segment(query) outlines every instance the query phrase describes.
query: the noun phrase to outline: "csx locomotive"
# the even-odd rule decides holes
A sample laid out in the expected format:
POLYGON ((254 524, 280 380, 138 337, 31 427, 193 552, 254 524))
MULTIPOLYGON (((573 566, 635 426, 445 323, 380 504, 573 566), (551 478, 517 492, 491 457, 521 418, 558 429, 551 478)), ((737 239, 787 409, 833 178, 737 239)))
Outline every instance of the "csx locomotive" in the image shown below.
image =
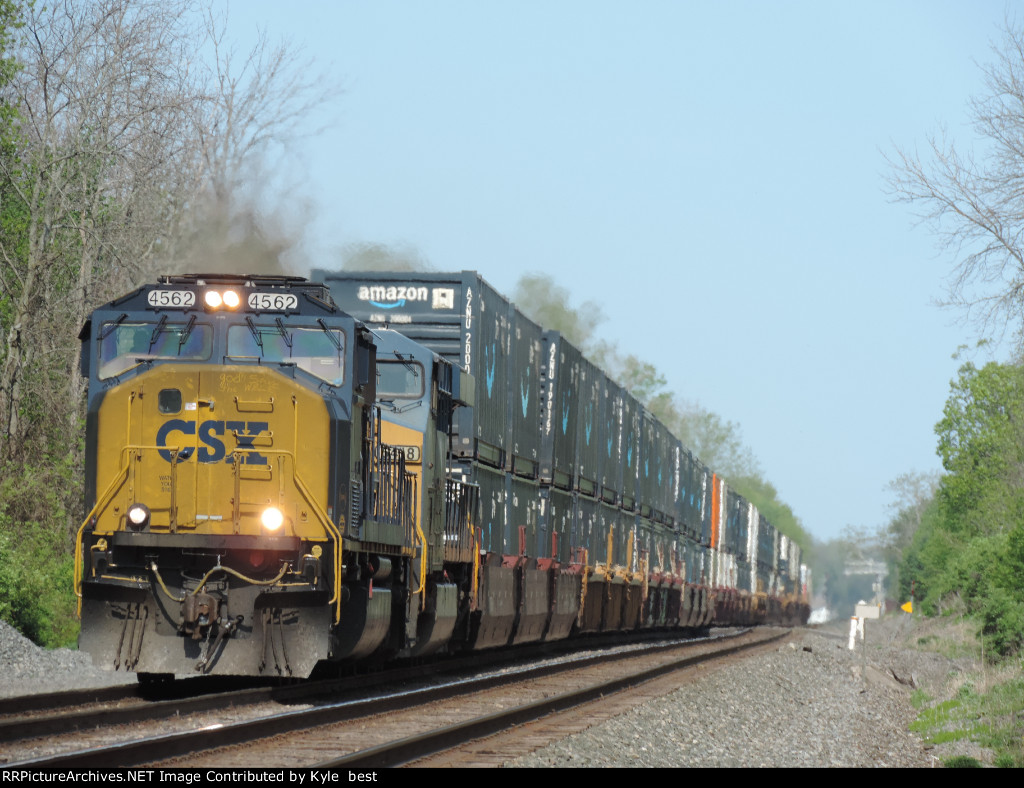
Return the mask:
POLYGON ((377 661, 564 638, 589 632, 807 620, 798 549, 686 449, 635 400, 555 332, 545 332, 473 273, 411 275, 314 272, 314 281, 283 276, 169 275, 96 309, 81 331, 83 375, 89 377, 85 518, 77 537, 76 585, 82 622, 80 644, 99 666, 153 677, 187 673, 305 677, 321 662, 377 661))

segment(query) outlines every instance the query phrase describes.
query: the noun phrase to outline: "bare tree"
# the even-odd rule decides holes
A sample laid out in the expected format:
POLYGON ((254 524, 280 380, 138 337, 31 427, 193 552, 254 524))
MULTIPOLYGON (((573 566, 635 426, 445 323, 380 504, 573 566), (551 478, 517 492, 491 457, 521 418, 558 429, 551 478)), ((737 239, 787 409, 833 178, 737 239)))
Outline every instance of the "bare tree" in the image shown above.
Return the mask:
POLYGON ((52 4, 26 4, 17 55, 21 66, 2 97, 17 111, 18 142, 13 154, 0 156, 1 192, 24 227, 0 234, 0 318, 5 342, 0 348, 0 461, 19 459, 32 435, 62 433, 40 424, 57 416, 77 429, 83 385, 78 373, 76 333, 91 308, 161 269, 179 268, 202 259, 213 270, 262 256, 264 271, 278 265, 278 255, 292 240, 281 230, 264 230, 251 185, 263 154, 294 137, 305 115, 334 92, 329 83, 310 71, 289 45, 271 45, 264 35, 239 63, 226 39, 224 22, 201 0, 62 0, 52 4), (210 43, 214 62, 204 63, 205 41, 210 43), (214 235, 229 238, 218 247, 209 243, 214 235), (233 258, 222 251, 229 247, 245 252, 233 258))
POLYGON ((169 196, 180 192, 190 102, 194 95, 187 69, 192 60, 187 43, 194 33, 185 26, 190 0, 103 0, 75 3, 27 5, 20 54, 21 67, 11 85, 12 103, 18 113, 19 155, 0 159, 0 176, 25 225, 23 233, 0 237, 0 283, 13 316, 6 334, 7 345, 0 371, 0 444, 7 459, 23 444, 32 426, 25 418, 23 396, 26 377, 37 366, 67 370, 66 395, 51 412, 76 416, 81 384, 73 358, 77 350, 73 338, 91 305, 126 286, 146 258, 154 254, 166 229, 169 196))
POLYGON ((930 138, 925 156, 899 149, 889 160, 891 190, 896 199, 915 206, 922 221, 933 228, 942 247, 956 259, 949 285, 949 305, 961 307, 983 333, 1002 333, 1008 326, 1021 334, 1024 311, 1024 31, 1009 20, 1004 24, 1002 41, 993 45, 994 61, 983 68, 986 93, 971 100, 969 116, 980 143, 977 152, 957 147, 944 132, 930 138))
POLYGON ((187 224, 175 239, 175 248, 167 250, 162 264, 179 270, 281 272, 283 255, 298 243, 304 218, 310 214, 301 200, 290 193, 287 177, 282 177, 281 154, 293 151, 298 140, 321 132, 311 117, 340 93, 338 82, 303 58, 301 49, 286 41, 272 42, 264 30, 259 33, 256 42, 241 54, 227 36, 227 14, 207 5, 202 12, 202 34, 213 59, 200 69, 201 97, 192 120, 194 148, 203 186, 193 197, 193 209, 186 218, 187 224), (276 157, 274 174, 267 170, 267 160, 276 157), (288 210, 291 205, 300 205, 300 210, 288 210))
POLYGON ((898 476, 887 484, 887 488, 894 498, 889 507, 893 514, 886 533, 887 542, 901 553, 909 546, 915 534, 920 527, 926 510, 933 500, 940 484, 941 474, 937 472, 922 472, 912 471, 898 476))

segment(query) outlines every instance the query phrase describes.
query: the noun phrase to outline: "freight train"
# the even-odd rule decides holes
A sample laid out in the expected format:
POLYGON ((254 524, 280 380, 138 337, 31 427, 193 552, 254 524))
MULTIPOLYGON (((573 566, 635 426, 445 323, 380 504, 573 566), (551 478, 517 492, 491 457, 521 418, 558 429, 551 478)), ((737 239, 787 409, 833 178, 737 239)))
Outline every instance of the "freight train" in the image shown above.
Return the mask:
POLYGON ((801 623, 809 613, 800 550, 685 447, 638 402, 561 335, 539 327, 475 273, 397 274, 314 271, 313 278, 198 274, 165 276, 95 310, 81 331, 81 374, 89 380, 86 434, 86 511, 76 542, 76 591, 80 600, 81 646, 101 668, 137 672, 144 680, 184 673, 307 677, 320 663, 361 664, 619 631, 689 629, 737 623, 801 623))

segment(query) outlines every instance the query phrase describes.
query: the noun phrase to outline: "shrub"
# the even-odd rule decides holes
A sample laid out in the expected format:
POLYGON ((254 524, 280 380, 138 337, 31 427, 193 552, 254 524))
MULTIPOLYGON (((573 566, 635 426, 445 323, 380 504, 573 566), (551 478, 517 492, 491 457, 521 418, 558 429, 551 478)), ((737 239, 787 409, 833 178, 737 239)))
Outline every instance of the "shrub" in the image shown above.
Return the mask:
POLYGON ((944 760, 943 763, 946 768, 982 768, 981 762, 974 758, 969 756, 954 756, 944 760))

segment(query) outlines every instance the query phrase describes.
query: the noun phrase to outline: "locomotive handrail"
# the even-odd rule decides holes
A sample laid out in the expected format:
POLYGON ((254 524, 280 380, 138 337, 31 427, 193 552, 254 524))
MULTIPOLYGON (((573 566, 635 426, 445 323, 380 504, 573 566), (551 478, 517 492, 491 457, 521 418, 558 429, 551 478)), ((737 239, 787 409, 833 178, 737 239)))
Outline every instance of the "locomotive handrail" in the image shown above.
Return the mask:
MULTIPOLYGON (((335 607, 334 624, 340 623, 341 614, 341 570, 342 534, 319 505, 298 473, 295 464, 293 456, 292 469, 292 477, 296 488, 321 522, 334 537, 335 542, 334 557, 334 583, 333 596, 327 603, 335 607)), ((291 454, 280 449, 279 453, 291 454)), ((264 453, 275 453, 275 451, 264 451, 264 453)))
MULTIPOLYGON (((340 623, 341 615, 342 541, 340 529, 336 527, 327 514, 319 505, 298 473, 295 457, 298 453, 299 427, 298 412, 298 400, 294 393, 291 397, 293 409, 293 452, 287 452, 283 450, 262 450, 267 454, 288 454, 291 458, 293 484, 307 502, 316 516, 333 536, 335 541, 333 575, 334 573, 333 596, 327 603, 335 607, 334 624, 340 623)), ((241 472, 237 471, 236 476, 241 472)))
MULTIPOLYGON (((74 583, 75 593, 78 600, 77 605, 77 615, 81 618, 82 596, 82 584, 84 580, 84 559, 81 554, 82 550, 82 540, 86 526, 91 522, 103 505, 105 507, 113 497, 116 491, 127 479, 130 462, 130 458, 116 474, 101 497, 87 515, 77 532, 75 546, 74 583)), ((130 451, 134 447, 124 447, 124 452, 130 451)))
POLYGON ((149 449, 160 450, 166 447, 135 445, 127 445, 122 448, 121 454, 125 456, 122 466, 115 474, 107 488, 87 515, 76 534, 75 552, 74 581, 75 594, 78 599, 77 614, 81 615, 82 594, 81 587, 84 580, 84 560, 79 564, 81 553, 82 539, 85 529, 98 513, 103 508, 108 504, 116 492, 127 480, 128 472, 131 466, 131 459, 135 452, 149 449))

